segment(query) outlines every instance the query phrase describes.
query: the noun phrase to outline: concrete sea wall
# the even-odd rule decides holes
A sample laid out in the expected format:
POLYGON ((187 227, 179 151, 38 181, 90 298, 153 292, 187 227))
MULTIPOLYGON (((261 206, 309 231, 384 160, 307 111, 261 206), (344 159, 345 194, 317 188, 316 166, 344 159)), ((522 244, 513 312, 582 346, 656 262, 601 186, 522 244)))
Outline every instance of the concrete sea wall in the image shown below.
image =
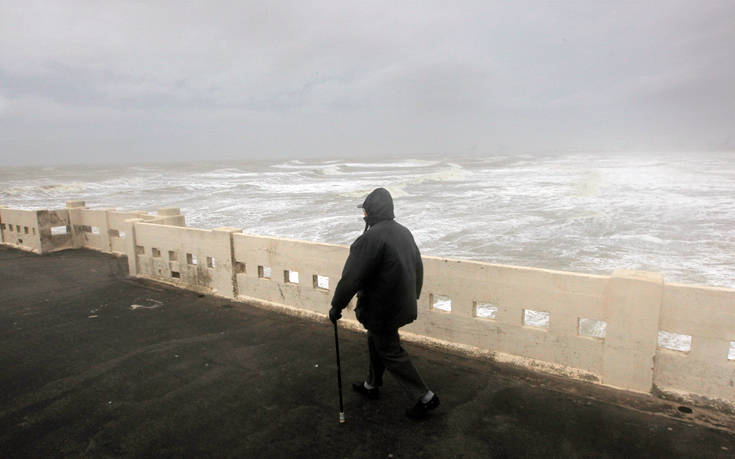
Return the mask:
MULTIPOLYGON (((601 276, 424 256, 425 277, 417 321, 404 328, 409 339, 425 340, 508 361, 627 390, 666 396, 735 412, 735 290, 666 283, 660 273, 620 270, 601 276)), ((200 229, 185 227, 185 218, 175 209, 160 209, 157 214, 88 209, 81 201, 72 201, 66 209, 30 211, 0 208, 1 243, 41 254, 57 250, 83 247, 127 256, 130 274, 232 299, 262 303, 307 315, 325 315, 348 252, 349 247, 244 234, 237 228, 200 229)), ((346 325, 357 327, 353 311, 345 311, 346 325)))

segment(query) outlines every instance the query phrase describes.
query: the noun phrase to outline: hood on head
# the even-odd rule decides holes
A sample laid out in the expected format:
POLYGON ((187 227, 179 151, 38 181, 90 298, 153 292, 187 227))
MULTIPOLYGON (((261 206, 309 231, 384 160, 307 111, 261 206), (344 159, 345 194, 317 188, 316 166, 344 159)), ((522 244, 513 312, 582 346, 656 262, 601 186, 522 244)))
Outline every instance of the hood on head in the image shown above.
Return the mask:
POLYGON ((366 211, 367 215, 364 219, 365 219, 367 226, 372 226, 382 220, 391 220, 395 218, 394 213, 394 207, 392 198, 389 192, 384 188, 377 188, 370 193, 359 207, 362 208, 366 211))

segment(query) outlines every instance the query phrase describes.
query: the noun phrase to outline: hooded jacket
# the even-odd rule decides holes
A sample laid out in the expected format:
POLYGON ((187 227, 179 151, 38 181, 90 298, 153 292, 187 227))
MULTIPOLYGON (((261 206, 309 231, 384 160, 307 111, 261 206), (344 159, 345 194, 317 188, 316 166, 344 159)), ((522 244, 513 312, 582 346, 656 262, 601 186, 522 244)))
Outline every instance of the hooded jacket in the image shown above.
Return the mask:
POLYGON ((344 309, 356 292, 358 297, 356 311, 356 316, 366 329, 374 331, 385 331, 394 330, 415 320, 417 316, 417 300, 420 295, 423 281, 423 266, 420 253, 409 230, 394 220, 393 203, 390 193, 381 187, 369 194, 361 206, 367 212, 365 232, 351 245, 349 254, 332 300, 332 307, 338 310, 344 309))

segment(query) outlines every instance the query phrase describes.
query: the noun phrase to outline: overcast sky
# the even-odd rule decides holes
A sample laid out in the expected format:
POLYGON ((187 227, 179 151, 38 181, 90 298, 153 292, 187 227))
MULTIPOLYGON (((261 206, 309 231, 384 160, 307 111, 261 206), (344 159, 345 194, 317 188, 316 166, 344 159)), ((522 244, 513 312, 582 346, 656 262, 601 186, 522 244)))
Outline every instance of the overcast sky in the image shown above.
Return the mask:
POLYGON ((364 2, 336 1, 191 2, 179 1, 0 1, 0 165, 76 162, 271 157, 340 157, 449 155, 544 151, 654 151, 735 150, 735 2, 699 0, 593 1, 364 2))

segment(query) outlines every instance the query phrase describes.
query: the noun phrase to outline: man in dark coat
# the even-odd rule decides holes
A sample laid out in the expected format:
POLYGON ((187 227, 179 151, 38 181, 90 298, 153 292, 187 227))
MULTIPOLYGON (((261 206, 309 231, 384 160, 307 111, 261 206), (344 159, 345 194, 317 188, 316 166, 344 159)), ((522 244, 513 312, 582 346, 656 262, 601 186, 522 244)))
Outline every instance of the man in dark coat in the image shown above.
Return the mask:
POLYGON ((370 363, 367 381, 352 384, 355 391, 371 399, 379 398, 379 388, 383 383, 383 374, 386 369, 397 378, 415 405, 405 412, 410 417, 422 417, 439 405, 439 398, 428 388, 400 343, 398 328, 414 321, 417 317, 417 300, 420 294, 423 280, 423 266, 420 253, 409 230, 394 220, 392 196, 385 188, 379 188, 371 192, 360 206, 364 211, 366 224, 364 233, 351 245, 350 252, 332 299, 329 318, 334 323, 341 318, 341 311, 346 307, 353 296, 357 294, 356 317, 367 330, 370 363))

